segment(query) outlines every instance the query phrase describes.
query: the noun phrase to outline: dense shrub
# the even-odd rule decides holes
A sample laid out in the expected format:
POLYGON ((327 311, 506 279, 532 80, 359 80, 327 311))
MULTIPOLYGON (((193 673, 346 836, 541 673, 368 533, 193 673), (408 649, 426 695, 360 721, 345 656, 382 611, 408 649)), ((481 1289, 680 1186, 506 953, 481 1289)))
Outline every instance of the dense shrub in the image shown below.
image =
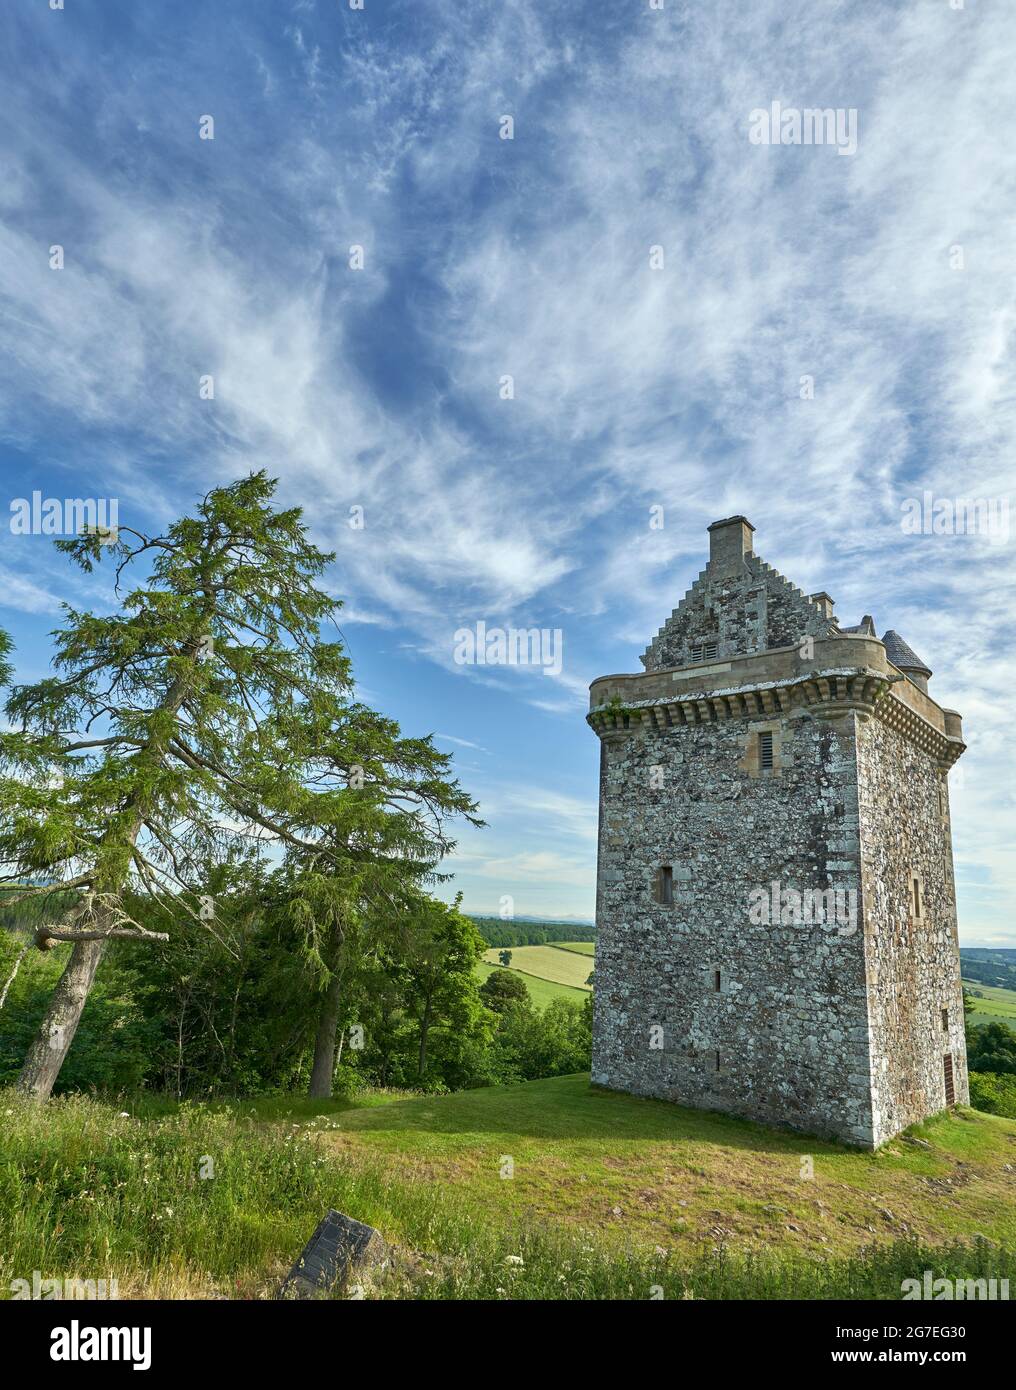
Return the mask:
POLYGON ((1016 1075, 972 1071, 969 1076, 971 1105, 976 1109, 1016 1120, 1016 1075))
POLYGON ((1005 1024, 997 1023, 970 1027, 968 1020, 967 1037, 968 1064, 971 1071, 1016 1074, 1016 1032, 1005 1024))

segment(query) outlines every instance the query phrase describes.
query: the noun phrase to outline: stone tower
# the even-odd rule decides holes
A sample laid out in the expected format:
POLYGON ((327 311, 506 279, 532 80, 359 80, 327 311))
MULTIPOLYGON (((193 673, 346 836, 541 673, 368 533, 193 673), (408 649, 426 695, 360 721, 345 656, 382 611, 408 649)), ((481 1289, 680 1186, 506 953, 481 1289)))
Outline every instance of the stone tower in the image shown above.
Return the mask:
POLYGON ((946 771, 963 751, 960 715, 939 706, 927 693, 929 669, 894 631, 879 640, 870 616, 854 627, 840 627, 827 593, 806 596, 753 553, 751 524, 739 515, 710 525, 709 563, 643 655, 644 673, 601 677, 592 684, 589 722, 601 741, 593 1081, 606 1087, 734 1114, 871 1148, 968 1094, 946 771))

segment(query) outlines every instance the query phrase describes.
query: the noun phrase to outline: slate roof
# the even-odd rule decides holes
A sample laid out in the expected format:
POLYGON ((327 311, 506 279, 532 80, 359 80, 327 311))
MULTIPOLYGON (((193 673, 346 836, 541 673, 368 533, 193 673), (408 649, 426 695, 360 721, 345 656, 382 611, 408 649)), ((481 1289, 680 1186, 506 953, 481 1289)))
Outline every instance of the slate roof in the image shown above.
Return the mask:
POLYGON ((865 615, 860 624, 847 627, 840 627, 839 631, 843 633, 860 634, 866 636, 876 636, 876 632, 873 620, 869 615, 865 615))
POLYGON ((881 639, 885 647, 887 656, 890 662, 902 671, 917 671, 929 676, 933 674, 931 670, 902 638, 893 630, 887 630, 881 639))

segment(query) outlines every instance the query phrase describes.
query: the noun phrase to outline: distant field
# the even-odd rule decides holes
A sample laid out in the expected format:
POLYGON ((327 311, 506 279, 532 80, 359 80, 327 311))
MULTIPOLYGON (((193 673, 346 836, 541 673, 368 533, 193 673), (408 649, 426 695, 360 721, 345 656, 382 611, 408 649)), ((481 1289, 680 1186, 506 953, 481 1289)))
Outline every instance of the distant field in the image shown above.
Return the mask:
POLYGON ((493 965, 497 965, 500 949, 511 949, 511 968, 529 977, 535 977, 584 991, 590 987, 585 983, 593 966, 588 956, 572 951, 563 950, 553 945, 540 945, 509 948, 492 948, 484 953, 484 960, 493 965))
MULTIPOLYGON (((533 1004, 542 1011, 552 1000, 563 998, 579 1003, 585 998, 588 990, 554 982, 519 972, 527 987, 533 1004)), ((478 980, 482 983, 494 971, 503 967, 490 965, 484 961, 477 964, 476 973, 478 980)), ((512 948, 513 952, 523 948, 512 948)))
POLYGON ((974 1026, 996 1022, 1003 1023, 1016 1028, 1016 991, 998 987, 985 985, 978 982, 964 979, 963 983, 969 992, 976 990, 984 997, 970 997, 974 1010, 971 1020, 974 1026))
POLYGON ((595 942, 563 942, 547 943, 555 949, 568 951, 584 955, 591 958, 595 952, 595 942))

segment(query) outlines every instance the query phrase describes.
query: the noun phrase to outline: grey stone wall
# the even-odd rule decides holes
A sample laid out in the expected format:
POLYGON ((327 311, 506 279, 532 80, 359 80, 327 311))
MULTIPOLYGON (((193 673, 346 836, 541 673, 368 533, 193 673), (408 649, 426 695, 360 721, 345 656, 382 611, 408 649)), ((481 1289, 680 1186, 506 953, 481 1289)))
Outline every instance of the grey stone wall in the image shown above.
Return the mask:
POLYGON ((641 659, 647 671, 689 664, 693 659, 693 644, 714 641, 718 644, 717 658, 797 644, 806 635, 827 636, 834 628, 821 609, 760 558, 748 557, 737 574, 715 578, 709 568, 703 571, 641 659))
POLYGON ((952 1056, 955 1101, 969 1100, 945 771, 963 751, 961 720, 904 676, 871 633, 838 630, 827 595, 809 598, 753 553, 751 523, 735 516, 710 526, 710 562, 643 656, 644 674, 603 676, 591 686, 590 724, 602 739, 593 1072, 598 1084, 874 1146, 946 1105, 943 1058, 952 1056), (840 893, 811 920, 795 915, 793 895, 840 893), (771 733, 773 767, 766 768, 758 734, 771 733), (672 901, 661 901, 660 872, 672 873, 672 901), (756 910, 767 892, 776 914, 756 910))
POLYGON ((827 722, 798 711, 783 717, 740 720, 610 736, 602 744, 593 1079, 599 1084, 866 1144, 873 1143, 863 930, 750 919, 751 890, 850 888, 860 897, 854 715, 827 722), (771 773, 753 767, 752 751, 762 730, 773 731, 777 766, 771 773), (671 907, 656 902, 654 889, 661 864, 673 867, 674 901, 671 907))
POLYGON ((858 743, 860 835, 863 863, 865 935, 870 1006, 874 1122, 876 1143, 945 1106, 944 1055, 952 1054, 956 1102, 969 1103, 969 1098, 946 778, 935 759, 881 719, 872 719, 862 726, 858 743), (914 915, 913 878, 919 879, 921 915, 914 915), (948 1009, 948 1028, 943 1027, 942 1010, 948 1009))

